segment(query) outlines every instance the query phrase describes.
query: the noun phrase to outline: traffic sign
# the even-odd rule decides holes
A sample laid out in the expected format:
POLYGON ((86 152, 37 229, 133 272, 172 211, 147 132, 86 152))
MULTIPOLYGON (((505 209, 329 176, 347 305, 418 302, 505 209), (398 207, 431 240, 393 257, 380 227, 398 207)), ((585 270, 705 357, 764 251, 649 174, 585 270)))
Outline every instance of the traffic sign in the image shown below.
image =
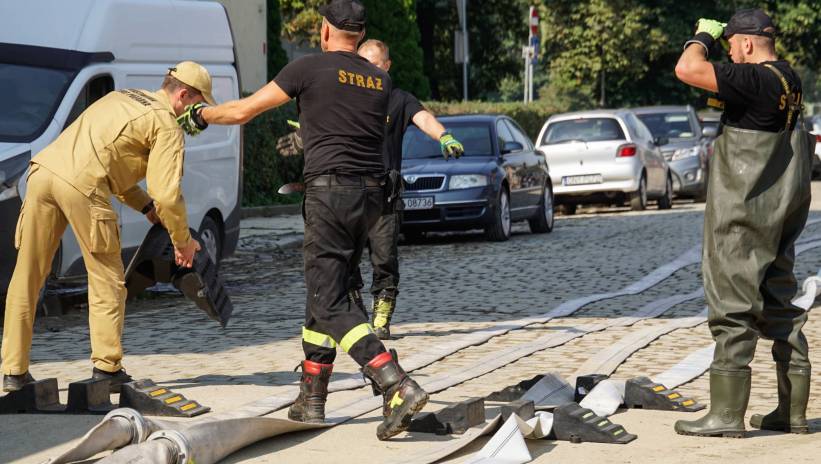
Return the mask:
POLYGON ((535 36, 539 35, 539 16, 538 11, 536 7, 531 6, 530 9, 529 21, 530 27, 530 35, 535 36))

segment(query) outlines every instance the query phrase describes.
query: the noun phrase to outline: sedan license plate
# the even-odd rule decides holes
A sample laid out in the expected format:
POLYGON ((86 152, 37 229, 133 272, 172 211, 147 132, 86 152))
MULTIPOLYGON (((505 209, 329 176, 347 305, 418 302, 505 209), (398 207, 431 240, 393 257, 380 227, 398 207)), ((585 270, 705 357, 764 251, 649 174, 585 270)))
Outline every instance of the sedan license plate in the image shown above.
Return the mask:
POLYGON ((594 175, 568 176, 563 178, 563 184, 566 186, 584 185, 593 184, 598 184, 602 183, 602 177, 599 173, 594 175))
POLYGON ((434 197, 414 197, 410 198, 403 198, 404 206, 406 210, 415 210, 432 209, 434 206, 434 197))

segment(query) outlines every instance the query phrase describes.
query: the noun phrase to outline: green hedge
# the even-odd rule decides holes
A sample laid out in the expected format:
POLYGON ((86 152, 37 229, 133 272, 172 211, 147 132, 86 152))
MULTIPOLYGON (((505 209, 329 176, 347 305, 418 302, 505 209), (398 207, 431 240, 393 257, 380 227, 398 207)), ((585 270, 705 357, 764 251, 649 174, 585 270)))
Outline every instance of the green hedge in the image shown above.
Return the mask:
MULTIPOLYGON (((287 119, 297 119, 296 105, 292 102, 287 105, 272 111, 265 112, 247 124, 244 129, 244 177, 243 206, 256 206, 293 203, 301 201, 301 195, 280 195, 276 193, 281 185, 302 180, 302 172, 303 160, 301 156, 287 158, 280 156, 276 149, 276 143, 278 138, 288 133, 287 119)), ((506 114, 518 122, 534 141, 544 123, 550 116, 562 110, 546 103, 538 101, 527 105, 519 103, 465 102, 446 103, 442 102, 426 102, 424 106, 437 115, 470 114, 484 113, 506 114)))
POLYGON ((425 107, 436 115, 475 114, 484 113, 508 115, 518 123, 534 141, 539 132, 546 121, 552 114, 561 112, 564 110, 541 101, 528 104, 509 102, 486 102, 470 101, 468 102, 424 102, 425 107))
POLYGON ((288 133, 289 129, 286 123, 288 119, 297 120, 296 104, 292 102, 284 106, 264 113, 244 126, 244 157, 243 206, 256 206, 293 203, 301 201, 301 195, 278 195, 277 190, 284 184, 302 180, 302 156, 288 157, 281 157, 275 148, 278 138, 288 133))

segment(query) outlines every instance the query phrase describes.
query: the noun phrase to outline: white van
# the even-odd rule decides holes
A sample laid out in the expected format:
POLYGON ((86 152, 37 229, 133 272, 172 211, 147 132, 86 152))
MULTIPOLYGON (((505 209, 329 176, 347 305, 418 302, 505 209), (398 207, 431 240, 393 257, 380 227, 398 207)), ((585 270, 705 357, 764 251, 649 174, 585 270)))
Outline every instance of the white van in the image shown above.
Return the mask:
MULTIPOLYGON (((233 37, 226 11, 221 4, 209 1, 159 0, 0 0, 0 300, 4 298, 16 258, 13 236, 22 198, 25 193, 24 172, 31 157, 48 145, 90 104, 112 90, 124 88, 158 89, 169 67, 185 59, 202 63, 212 75, 214 97, 219 102, 238 98, 240 88, 233 37)), ((216 261, 234 252, 239 237, 239 215, 242 179, 241 130, 239 126, 213 126, 195 138, 187 137, 183 185, 190 227, 200 230, 205 247, 216 261)), ((115 210, 119 213, 124 263, 128 263, 145 237, 150 225, 142 215, 112 199, 115 210)), ((86 272, 74 234, 66 232, 54 261, 53 278, 59 280, 83 278, 86 272)))

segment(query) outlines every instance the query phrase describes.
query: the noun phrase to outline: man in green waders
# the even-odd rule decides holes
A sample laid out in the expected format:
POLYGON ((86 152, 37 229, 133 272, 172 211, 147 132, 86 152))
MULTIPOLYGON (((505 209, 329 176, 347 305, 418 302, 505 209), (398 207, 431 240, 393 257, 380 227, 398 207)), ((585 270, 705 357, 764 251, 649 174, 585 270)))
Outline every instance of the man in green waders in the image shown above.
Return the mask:
POLYGON ((802 331, 808 313, 790 303, 798 288, 794 273, 794 243, 805 226, 810 203, 811 156, 815 142, 804 129, 801 114, 801 82, 788 63, 777 59, 774 47, 776 30, 768 15, 757 8, 737 11, 726 25, 714 20, 699 19, 695 36, 688 42, 675 70, 678 78, 686 84, 717 93, 723 102, 722 133, 718 139, 711 167, 705 216, 702 271, 709 312, 709 326, 716 343, 714 358, 710 371, 710 411, 697 421, 676 421, 675 430, 680 434, 706 436, 744 437, 744 419, 751 388, 750 365, 759 336, 773 340, 772 354, 777 368, 778 408, 767 415, 753 415, 750 422, 756 428, 806 434, 808 428, 805 414, 810 390, 810 366, 807 341, 802 331), (727 48, 732 63, 711 64, 707 60, 708 50, 720 39, 727 48))

